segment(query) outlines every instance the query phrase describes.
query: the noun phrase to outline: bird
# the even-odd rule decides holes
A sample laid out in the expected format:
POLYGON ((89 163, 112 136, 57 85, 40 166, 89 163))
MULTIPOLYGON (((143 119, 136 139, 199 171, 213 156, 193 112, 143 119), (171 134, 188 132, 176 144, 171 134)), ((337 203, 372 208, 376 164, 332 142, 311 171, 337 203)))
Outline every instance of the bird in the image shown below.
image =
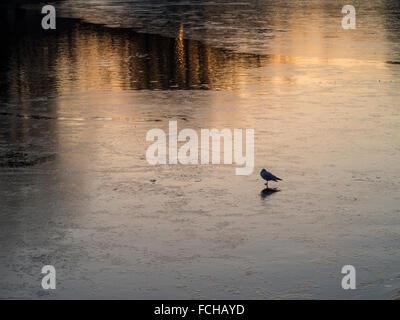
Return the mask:
POLYGON ((265 184, 267 187, 268 188, 268 181, 273 181, 277 182, 278 180, 282 180, 266 170, 267 169, 263 168, 260 173, 260 175, 263 179, 267 181, 265 184))

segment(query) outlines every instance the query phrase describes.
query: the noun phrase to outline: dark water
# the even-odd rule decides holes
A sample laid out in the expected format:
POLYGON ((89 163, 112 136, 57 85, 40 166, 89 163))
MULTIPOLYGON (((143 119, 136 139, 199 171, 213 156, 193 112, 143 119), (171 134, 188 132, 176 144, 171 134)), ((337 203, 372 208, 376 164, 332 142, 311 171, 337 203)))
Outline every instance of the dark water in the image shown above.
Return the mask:
POLYGON ((400 182, 400 109, 400 7, 397 1, 352 1, 357 11, 357 30, 341 29, 341 1, 95 1, 57 1, 57 30, 42 31, 36 2, 15 10, 13 5, 1 4, 2 44, 0 66, 0 298, 308 298, 399 298, 399 253, 400 227, 398 186, 400 182), (234 166, 150 166, 145 159, 147 130, 155 128, 167 129, 169 120, 177 120, 179 128, 253 128, 255 132, 255 169, 251 177, 234 176, 234 166), (48 293, 40 289, 41 266, 52 263, 58 271, 57 290, 48 293), (341 267, 350 263, 357 268, 357 291, 341 290, 341 267), (257 174, 265 166, 284 179, 275 186, 279 192, 267 190, 257 174))

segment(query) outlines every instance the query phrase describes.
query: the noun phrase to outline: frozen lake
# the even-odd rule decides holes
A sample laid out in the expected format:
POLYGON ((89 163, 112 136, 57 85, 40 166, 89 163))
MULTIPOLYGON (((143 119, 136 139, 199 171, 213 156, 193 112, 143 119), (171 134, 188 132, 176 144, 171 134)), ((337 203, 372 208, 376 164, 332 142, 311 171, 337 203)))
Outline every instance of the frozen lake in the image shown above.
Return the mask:
POLYGON ((331 298, 336 299, 400 299, 400 107, 400 4, 396 0, 352 1, 357 11, 357 30, 343 30, 341 25, 343 1, 177 1, 167 4, 163 1, 88 1, 84 4, 71 0, 56 2, 58 17, 56 31, 41 31, 39 19, 31 14, 32 7, 20 14, 9 13, 4 23, 0 73, 0 298, 271 299, 331 298), (255 169, 251 176, 235 176, 236 165, 149 165, 145 159, 148 129, 160 128, 167 132, 170 120, 178 120, 178 129, 191 128, 199 132, 201 128, 251 128, 255 130, 255 169), (41 290, 41 267, 48 263, 57 269, 57 290, 41 290), (259 171, 265 167, 284 180, 275 185, 281 191, 266 195, 259 171), (355 266, 357 273, 357 290, 341 289, 341 268, 348 264, 355 266))

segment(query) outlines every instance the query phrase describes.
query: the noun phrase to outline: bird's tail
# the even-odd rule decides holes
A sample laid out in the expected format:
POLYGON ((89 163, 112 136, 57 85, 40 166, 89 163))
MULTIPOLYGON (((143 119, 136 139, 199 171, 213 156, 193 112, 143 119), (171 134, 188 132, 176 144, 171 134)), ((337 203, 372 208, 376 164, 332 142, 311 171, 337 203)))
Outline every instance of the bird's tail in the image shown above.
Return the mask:
POLYGON ((283 180, 280 178, 276 177, 277 180, 283 180))

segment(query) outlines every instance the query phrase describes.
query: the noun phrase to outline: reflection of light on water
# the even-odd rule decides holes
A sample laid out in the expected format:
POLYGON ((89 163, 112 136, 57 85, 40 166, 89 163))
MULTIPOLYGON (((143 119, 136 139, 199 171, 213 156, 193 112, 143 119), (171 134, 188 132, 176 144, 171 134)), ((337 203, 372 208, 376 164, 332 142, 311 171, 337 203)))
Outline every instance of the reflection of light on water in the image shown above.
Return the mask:
POLYGON ((184 30, 183 23, 182 25, 181 23, 180 28, 178 35, 175 39, 175 49, 176 55, 175 53, 177 67, 176 70, 177 74, 176 75, 177 81, 181 80, 181 81, 185 82, 186 76, 186 72, 185 51, 183 35, 184 35, 184 30))
POLYGON ((127 51, 122 39, 113 37, 111 34, 104 33, 98 34, 81 30, 76 30, 72 38, 72 42, 63 42, 63 47, 57 60, 57 73, 59 86, 58 89, 61 94, 66 92, 87 91, 110 89, 119 91, 128 87, 128 75, 129 69, 121 68, 121 60, 126 59, 127 51))
MULTIPOLYGON (((317 1, 318 5, 299 6, 298 10, 280 10, 277 17, 260 21, 260 28, 270 25, 271 29, 260 32, 260 42, 266 33, 275 35, 264 43, 271 49, 264 51, 265 55, 240 53, 210 46, 203 42, 190 39, 192 26, 180 23, 177 29, 173 28, 175 35, 171 38, 152 35, 136 34, 126 30, 90 26, 78 23, 62 28, 63 32, 46 42, 36 61, 46 70, 38 72, 28 72, 38 67, 29 59, 10 59, 9 90, 12 94, 28 96, 39 91, 35 84, 41 83, 40 74, 53 74, 51 83, 59 94, 104 90, 119 91, 133 89, 186 89, 239 90, 242 97, 246 96, 246 87, 264 82, 266 90, 270 88, 270 84, 312 82, 316 79, 308 79, 307 73, 295 73, 288 71, 287 66, 300 66, 311 65, 324 67, 332 65, 344 68, 375 63, 363 55, 359 45, 355 45, 347 56, 341 44, 346 43, 351 44, 357 42, 358 37, 365 39, 369 37, 360 25, 360 31, 354 32, 342 31, 339 18, 337 22, 337 33, 333 33, 332 20, 325 22, 331 9, 324 6, 322 1, 317 1), (271 72, 258 71, 258 67, 271 67, 271 72)), ((386 28, 378 27, 373 31, 379 39, 384 39, 376 55, 375 61, 388 61, 385 55, 390 49, 385 40, 388 36, 386 28)), ((376 26, 384 25, 384 16, 377 13, 371 23, 376 26)), ((239 18, 237 24, 242 28, 249 27, 249 21, 239 18)), ((205 20, 212 18, 215 12, 207 10, 203 12, 205 20)), ((252 40, 245 33, 242 38, 244 44, 252 40)), ((233 29, 228 29, 227 33, 236 33, 233 29)), ((25 51, 20 56, 30 56, 25 51)), ((382 62, 375 62, 376 66, 382 62)))
POLYGON ((243 72, 247 69, 265 65, 270 57, 251 54, 245 54, 208 46, 201 42, 184 38, 184 25, 180 26, 179 32, 175 38, 166 38, 154 35, 147 35, 132 33, 126 30, 102 29, 78 25, 57 40, 56 56, 45 58, 54 61, 54 68, 57 91, 60 94, 105 90, 120 91, 130 89, 224 89, 230 90, 241 87, 253 79, 243 72))
POLYGON ((307 5, 301 4, 294 10, 285 11, 285 15, 279 16, 275 19, 271 20, 273 25, 273 30, 286 30, 287 32, 276 33, 272 44, 271 44, 269 53, 275 56, 312 57, 319 57, 322 65, 325 59, 331 59, 368 60, 385 61, 388 54, 389 56, 387 39, 389 35, 387 31, 384 27, 386 18, 383 12, 384 2, 377 1, 368 9, 363 5, 370 6, 365 3, 357 5, 357 14, 367 14, 364 17, 357 20, 357 30, 344 30, 341 25, 341 20, 343 16, 340 12, 341 6, 333 7, 329 4, 325 4, 325 1, 316 0, 307 5))
POLYGON ((180 26, 179 34, 178 32, 178 37, 176 39, 178 42, 182 44, 181 46, 183 50, 183 43, 184 27, 182 23, 180 26))

